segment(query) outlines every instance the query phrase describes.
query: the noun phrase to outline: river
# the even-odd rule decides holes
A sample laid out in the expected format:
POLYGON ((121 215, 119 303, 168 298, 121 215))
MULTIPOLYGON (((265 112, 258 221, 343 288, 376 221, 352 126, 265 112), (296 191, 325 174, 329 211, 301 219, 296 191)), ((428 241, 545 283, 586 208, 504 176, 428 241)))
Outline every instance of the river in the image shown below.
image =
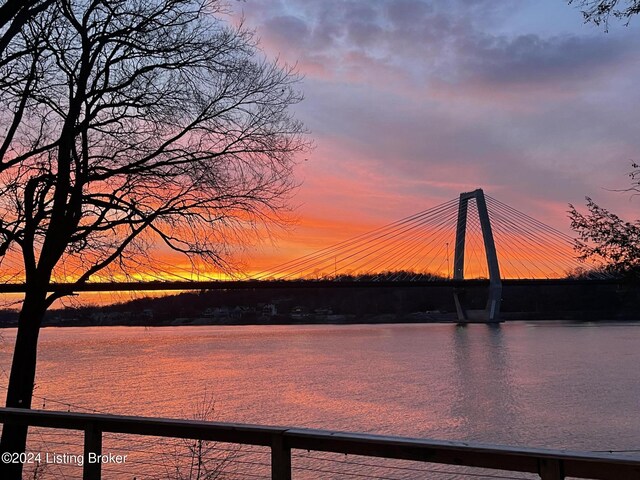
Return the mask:
MULTIPOLYGON (((203 401, 215 400, 215 410, 207 413, 211 420, 297 426, 431 438, 579 450, 640 450, 640 323, 509 322, 499 326, 438 324, 406 325, 166 327, 149 328, 129 327, 45 328, 41 334, 34 408, 85 410, 148 416, 189 417, 202 410, 203 401)), ((1 386, 6 386, 15 329, 3 329, 0 347, 1 386)))

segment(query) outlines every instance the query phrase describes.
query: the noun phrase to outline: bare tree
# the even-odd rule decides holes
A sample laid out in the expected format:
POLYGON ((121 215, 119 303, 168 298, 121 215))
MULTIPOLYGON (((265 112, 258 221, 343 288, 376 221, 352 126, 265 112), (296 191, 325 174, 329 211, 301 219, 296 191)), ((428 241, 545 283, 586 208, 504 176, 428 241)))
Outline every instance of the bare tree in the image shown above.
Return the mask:
MULTIPOLYGON (((13 42, 37 15, 41 14, 53 5, 53 0, 35 0, 23 1, 7 0, 0 8, 0 72, 0 105, 2 105, 2 124, 4 128, 4 134, 0 143, 0 173, 14 164, 13 159, 7 159, 7 154, 15 133, 23 118, 29 93, 39 78, 39 72, 37 68, 37 62, 40 50, 40 37, 45 33, 13 42)), ((4 254, 6 245, 0 243, 0 255, 4 254)))
MULTIPOLYGON (((233 471, 234 462, 241 454, 241 445, 233 447, 215 442, 198 439, 179 439, 174 445, 172 463, 165 466, 167 479, 176 480, 220 480, 230 476, 237 477, 237 472, 233 471)), ((196 406, 191 416, 193 420, 214 422, 216 415, 215 398, 205 391, 201 400, 196 406)))
POLYGON ((52 5, 54 0, 7 0, 0 7, 0 59, 11 41, 32 18, 39 14, 52 5))
MULTIPOLYGON (((36 368, 37 341, 42 318, 51 304, 67 292, 49 292, 52 278, 61 277, 78 284, 115 271, 131 272, 151 246, 159 243, 175 251, 227 268, 231 244, 244 242, 250 228, 277 217, 294 185, 292 175, 295 155, 307 148, 303 126, 291 116, 290 107, 302 99, 296 88, 299 79, 292 69, 267 61, 257 47, 253 34, 241 25, 234 27, 222 20, 226 7, 217 0, 58 0, 31 18, 10 41, 10 47, 27 53, 0 65, 0 77, 14 75, 17 80, 0 85, 0 100, 11 107, 0 114, 4 126, 0 175, 0 250, 8 256, 20 257, 24 267, 26 290, 20 316, 7 397, 7 407, 30 408, 36 368)), ((6 424, 2 434, 2 451, 24 451, 27 428, 6 424)), ((20 478, 19 466, 12 464, 4 478, 20 478)))
POLYGON ((574 249, 580 254, 580 259, 584 261, 592 259, 604 262, 602 269, 604 273, 630 278, 637 278, 640 271, 640 221, 628 222, 596 204, 591 198, 586 197, 588 213, 585 215, 579 212, 573 205, 569 205, 569 216, 572 228, 580 237, 575 243, 574 249))
POLYGON ((568 3, 578 5, 582 10, 585 22, 592 22, 598 25, 603 25, 607 28, 610 17, 613 16, 624 21, 628 24, 632 16, 640 13, 640 0, 569 0, 568 3))

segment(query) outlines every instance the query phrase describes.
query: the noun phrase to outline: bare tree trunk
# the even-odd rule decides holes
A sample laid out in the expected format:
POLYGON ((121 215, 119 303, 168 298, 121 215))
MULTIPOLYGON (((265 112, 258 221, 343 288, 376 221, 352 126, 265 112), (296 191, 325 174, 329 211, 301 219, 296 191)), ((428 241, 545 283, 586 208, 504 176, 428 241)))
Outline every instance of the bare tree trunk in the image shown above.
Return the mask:
MULTIPOLYGON (((18 330, 7 394, 6 407, 30 409, 31 405, 36 369, 37 345, 40 327, 46 308, 46 293, 42 291, 32 292, 26 294, 19 318, 18 330)), ((3 452, 16 452, 20 453, 25 452, 28 426, 5 423, 3 427, 0 449, 3 452)), ((0 478, 10 480, 20 480, 22 473, 22 463, 0 463, 0 478)))
MULTIPOLYGON (((168 248, 192 259, 200 258, 227 272, 236 247, 254 239, 260 241, 259 226, 284 219, 280 214, 296 184, 292 177, 297 154, 307 150, 304 127, 288 110, 302 99, 295 70, 264 59, 252 32, 219 19, 227 14, 226 2, 219 0, 96 1, 92 0, 5 0, 0 7, 0 98, 10 107, 4 115, 8 129, 0 143, 0 207, 0 253, 22 254, 27 291, 20 316, 6 406, 30 409, 35 376, 38 333, 45 311, 55 297, 46 295, 53 273, 61 273, 66 260, 74 264, 74 283, 82 284, 102 273, 138 271, 141 258, 157 248, 168 248)), ((0 445, 2 452, 24 452, 28 428, 5 424, 0 445)), ((20 478, 21 466, 0 464, 0 480, 20 478)))

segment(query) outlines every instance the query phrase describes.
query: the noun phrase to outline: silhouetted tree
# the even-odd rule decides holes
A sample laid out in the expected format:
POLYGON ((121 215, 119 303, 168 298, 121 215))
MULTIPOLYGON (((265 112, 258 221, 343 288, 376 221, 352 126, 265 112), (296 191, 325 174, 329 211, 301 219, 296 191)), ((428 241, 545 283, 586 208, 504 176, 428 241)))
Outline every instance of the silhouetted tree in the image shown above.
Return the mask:
POLYGON ((2 56, 11 41, 30 20, 53 4, 54 0, 6 0, 0 7, 0 32, 2 32, 0 39, 0 62, 5 60, 2 56))
POLYGON ((572 229, 578 233, 579 237, 575 245, 576 251, 580 254, 580 258, 584 260, 593 259, 603 260, 605 264, 602 271, 619 275, 637 275, 640 271, 640 220, 634 223, 626 222, 614 214, 594 203, 592 199, 587 197, 587 206, 589 213, 584 215, 577 211, 574 206, 570 205, 569 215, 572 229))
MULTIPOLYGON (((220 448, 219 443, 198 439, 183 439, 174 443, 174 453, 171 465, 164 465, 167 472, 167 479, 176 480, 215 480, 222 479, 237 475, 230 468, 242 453, 239 446, 235 448, 220 448)), ((192 415, 193 420, 208 422, 214 421, 216 416, 215 405, 215 399, 205 391, 203 398, 192 415)))
POLYGON ((609 18, 613 16, 619 19, 626 20, 627 25, 630 17, 640 13, 640 0, 569 0, 568 4, 575 4, 582 8, 582 12, 586 22, 592 22, 598 25, 608 25, 609 18))
POLYGON ((624 191, 635 192, 640 193, 640 165, 636 164, 637 163, 632 163, 632 171, 628 174, 631 179, 631 187, 624 191))
MULTIPOLYGON (((23 118, 29 93, 34 87, 41 75, 37 67, 41 45, 40 39, 44 32, 13 42, 13 40, 27 28, 34 17, 42 13, 53 5, 53 0, 35 0, 25 1, 7 0, 0 8, 0 98, 2 126, 4 136, 0 142, 0 173, 19 162, 12 155, 8 155, 15 133, 23 118)), ((0 242, 0 255, 4 254, 7 245, 0 242)))
MULTIPOLYGON (((291 68, 267 61, 256 47, 254 36, 241 25, 234 27, 222 20, 226 8, 217 0, 58 0, 28 3, 41 6, 9 40, 0 67, 0 91, 2 142, 0 177, 0 252, 11 258, 20 258, 24 268, 26 291, 21 310, 6 403, 8 407, 30 408, 35 377, 38 336, 44 313, 55 300, 70 292, 49 292, 53 277, 80 284, 99 274, 131 273, 154 244, 227 268, 232 245, 246 242, 253 228, 277 217, 293 187, 292 171, 295 155, 307 147, 303 126, 292 117, 289 107, 302 99, 296 88, 298 78, 291 68)), ((6 424, 2 433, 2 451, 24 451, 27 428, 6 424)), ((5 465, 0 478, 20 478, 20 465, 5 465)))

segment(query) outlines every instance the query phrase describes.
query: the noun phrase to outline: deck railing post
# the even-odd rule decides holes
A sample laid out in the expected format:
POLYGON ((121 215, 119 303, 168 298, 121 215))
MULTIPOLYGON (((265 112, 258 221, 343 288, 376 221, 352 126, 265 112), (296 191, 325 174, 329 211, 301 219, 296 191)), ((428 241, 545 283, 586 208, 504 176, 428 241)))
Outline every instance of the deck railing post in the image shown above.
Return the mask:
MULTIPOLYGON (((565 476, 605 480, 640 478, 640 459, 626 455, 491 445, 469 442, 458 442, 296 428, 125 416, 29 410, 18 408, 0 408, 0 425, 9 423, 84 433, 83 479, 101 480, 101 463, 107 460, 124 464, 127 456, 107 454, 102 456, 103 433, 204 440, 271 448, 271 479, 276 480, 292 480, 292 450, 321 452, 443 464, 538 474, 542 480, 565 480, 565 476)), ((0 463, 11 464, 21 461, 22 455, 2 452, 0 463)), ((136 464, 130 468, 140 468, 136 464)))
POLYGON ((291 449, 286 443, 284 436, 281 434, 279 435, 274 435, 271 447, 271 462, 272 480, 291 480, 292 476, 291 469, 291 449))
POLYGON ((540 458, 538 461, 539 469, 539 473, 541 480, 565 480, 562 463, 560 460, 540 458))
POLYGON ((96 456, 100 456, 102 453, 102 432, 95 424, 91 423, 86 426, 84 433, 84 451, 83 474, 83 480, 101 480, 101 462, 96 461, 96 456))

